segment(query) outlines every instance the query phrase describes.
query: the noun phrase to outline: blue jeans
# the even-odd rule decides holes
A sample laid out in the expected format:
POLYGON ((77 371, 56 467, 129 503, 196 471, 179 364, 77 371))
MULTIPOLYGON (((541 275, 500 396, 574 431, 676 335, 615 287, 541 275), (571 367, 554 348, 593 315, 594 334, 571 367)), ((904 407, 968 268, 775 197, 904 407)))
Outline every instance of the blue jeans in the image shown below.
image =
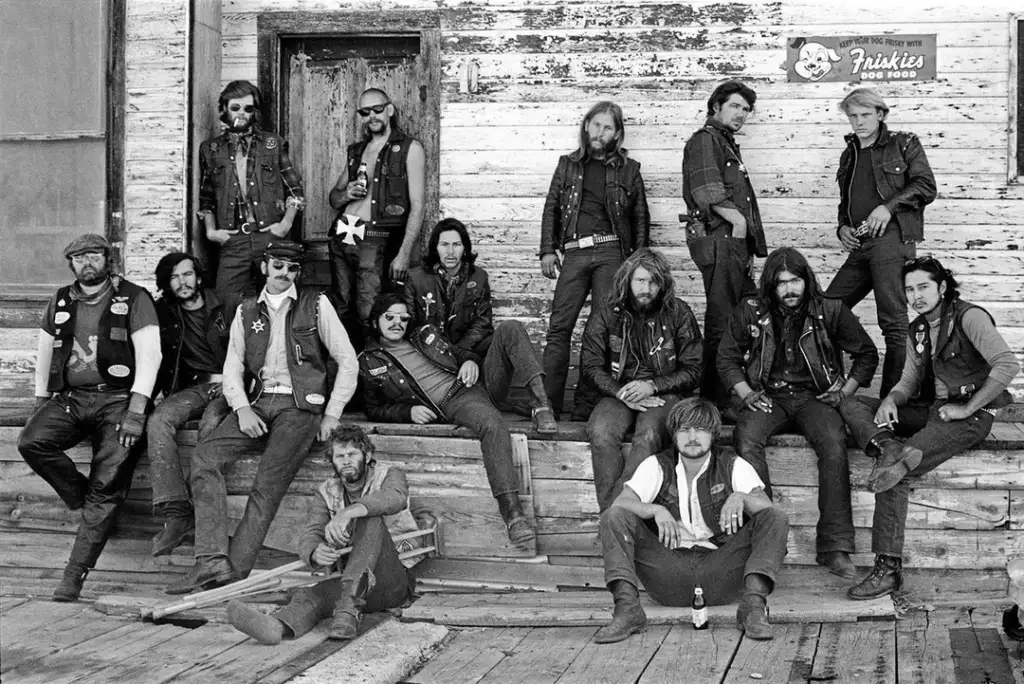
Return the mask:
POLYGON ((176 501, 189 501, 190 497, 187 485, 187 477, 179 457, 175 435, 187 422, 202 418, 199 431, 201 436, 219 423, 223 417, 216 410, 210 411, 206 409, 216 406, 212 402, 220 391, 220 383, 204 383, 185 388, 165 398, 154 410, 147 422, 147 449, 150 461, 150 477, 153 490, 153 505, 176 501))
MULTIPOLYGON (((946 461, 981 443, 989 434, 994 419, 991 414, 980 410, 964 420, 944 422, 938 417, 938 410, 947 402, 936 402, 930 405, 920 402, 912 402, 898 408, 898 421, 894 430, 895 435, 909 436, 905 443, 922 451, 923 457, 919 465, 890 490, 876 494, 872 531, 872 552, 900 558, 903 552, 909 492, 916 478, 934 469, 946 461)), ((874 416, 881 402, 875 398, 857 397, 841 405, 842 414, 856 442, 864 449, 869 441, 883 432, 874 424, 874 416)))
POLYGON ((508 397, 513 379, 517 377, 527 383, 542 374, 542 368, 537 358, 524 325, 520 321, 508 320, 497 325, 486 355, 483 360, 481 377, 492 401, 497 406, 502 406, 508 397))
POLYGON ((258 293, 263 287, 265 280, 260 268, 266 248, 273 235, 268 231, 263 233, 255 232, 247 235, 241 233, 231 236, 227 242, 219 247, 216 287, 216 292, 224 304, 224 310, 229 318, 233 318, 238 305, 244 296, 258 293))
POLYGON ((195 554, 197 558, 228 557, 234 569, 244 578, 251 572, 269 527, 288 488, 305 459, 314 440, 320 423, 320 416, 298 408, 292 395, 263 394, 252 407, 257 416, 266 424, 268 433, 242 519, 229 543, 227 497, 225 469, 262 440, 252 439, 239 430, 237 414, 232 413, 209 435, 198 444, 192 459, 191 483, 194 500, 196 527, 195 554))
POLYGON ((742 409, 733 436, 738 454, 753 466, 766 486, 766 492, 771 496, 771 484, 765 450, 768 439, 782 430, 795 426, 807 438, 817 455, 819 486, 818 498, 819 520, 817 526, 817 553, 825 553, 833 551, 854 552, 854 531, 845 426, 839 410, 816 400, 812 390, 787 390, 768 391, 774 407, 770 413, 742 409))
POLYGON ((676 395, 667 394, 660 397, 665 400, 664 405, 641 412, 635 411, 615 397, 604 397, 597 405, 590 417, 587 428, 591 449, 595 488, 600 511, 606 511, 622 491, 622 486, 631 476, 644 459, 668 447, 672 441, 665 424, 668 413, 679 399, 676 395), (623 458, 621 448, 629 430, 633 429, 632 447, 628 461, 623 458))
POLYGON ((904 262, 916 256, 916 245, 912 243, 901 243, 899 228, 892 223, 883 235, 875 239, 868 239, 857 249, 851 252, 824 293, 826 297, 840 299, 850 310, 874 290, 877 318, 886 344, 879 397, 885 397, 901 376, 905 361, 908 321, 907 306, 901 273, 904 262))
MULTIPOLYGON (((559 415, 562 411, 570 357, 570 342, 575 326, 588 294, 591 294, 591 309, 592 313, 600 306, 604 306, 609 298, 615 273, 623 260, 619 243, 611 242, 588 248, 570 250, 565 252, 559 276, 556 284, 543 357, 543 364, 545 389, 555 413, 559 415)), ((575 400, 575 405, 581 409, 576 414, 585 413, 597 399, 597 389, 589 380, 585 384, 581 377, 575 400)))
POLYGON ((503 494, 519 492, 518 478, 513 463, 511 437, 508 424, 490 399, 486 390, 478 384, 459 392, 442 407, 445 419, 452 423, 471 429, 480 440, 485 469, 493 496, 497 497, 503 494))
POLYGON ((81 522, 69 560, 91 569, 104 548, 119 511, 131 487, 133 473, 141 453, 138 445, 129 450, 119 444, 117 428, 129 404, 129 391, 105 392, 73 388, 55 395, 30 417, 19 438, 17 449, 28 465, 48 483, 71 510, 81 509, 81 522), (64 451, 86 438, 91 440, 93 455, 88 478, 81 474, 64 451))

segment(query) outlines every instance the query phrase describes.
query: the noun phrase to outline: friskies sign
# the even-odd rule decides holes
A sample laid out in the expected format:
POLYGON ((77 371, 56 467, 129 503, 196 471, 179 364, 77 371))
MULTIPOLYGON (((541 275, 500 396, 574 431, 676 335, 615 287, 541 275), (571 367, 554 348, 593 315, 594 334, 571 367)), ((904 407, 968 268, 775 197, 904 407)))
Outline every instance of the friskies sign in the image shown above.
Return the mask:
POLYGON ((936 79, 936 35, 926 35, 885 35, 792 37, 788 40, 786 68, 788 82, 830 82, 915 81, 936 79))

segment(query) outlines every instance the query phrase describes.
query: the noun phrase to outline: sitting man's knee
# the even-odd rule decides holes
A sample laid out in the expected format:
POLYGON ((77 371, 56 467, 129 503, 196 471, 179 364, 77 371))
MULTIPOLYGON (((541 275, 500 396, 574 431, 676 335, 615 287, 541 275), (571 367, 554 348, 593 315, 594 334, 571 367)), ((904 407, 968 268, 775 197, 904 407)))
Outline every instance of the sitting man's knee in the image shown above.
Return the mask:
POLYGON ((636 514, 621 506, 616 506, 612 505, 600 514, 600 525, 602 528, 609 527, 613 529, 630 526, 640 519, 636 514))

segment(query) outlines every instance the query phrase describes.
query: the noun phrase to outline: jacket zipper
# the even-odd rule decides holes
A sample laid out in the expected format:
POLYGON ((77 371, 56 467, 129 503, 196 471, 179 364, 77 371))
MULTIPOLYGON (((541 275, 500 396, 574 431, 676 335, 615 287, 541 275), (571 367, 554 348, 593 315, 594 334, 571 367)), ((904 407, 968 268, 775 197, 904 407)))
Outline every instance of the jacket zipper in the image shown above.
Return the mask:
POLYGON ((431 404, 432 408, 436 410, 439 417, 444 417, 443 411, 433 401, 416 381, 408 371, 395 357, 381 347, 381 352, 391 359, 394 364, 399 367, 408 378, 410 383, 420 393, 421 398, 425 398, 427 402, 431 404))

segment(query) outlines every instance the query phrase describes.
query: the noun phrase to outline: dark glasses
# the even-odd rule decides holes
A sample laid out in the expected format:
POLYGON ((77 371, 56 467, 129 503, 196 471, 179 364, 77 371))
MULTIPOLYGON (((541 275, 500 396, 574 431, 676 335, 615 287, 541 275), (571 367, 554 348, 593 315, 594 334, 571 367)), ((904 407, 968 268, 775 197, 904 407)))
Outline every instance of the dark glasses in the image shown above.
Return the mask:
POLYGON ((298 272, 301 268, 299 264, 292 263, 288 263, 281 261, 273 261, 271 263, 272 267, 278 270, 286 269, 290 273, 294 273, 298 272))
POLYGON ((387 107, 390 103, 386 103, 357 109, 357 113, 362 117, 368 117, 372 111, 373 113, 380 114, 384 112, 387 107))
POLYGON ((249 105, 241 106, 243 105, 234 104, 229 107, 230 111, 235 112, 242 111, 243 109, 247 113, 252 113, 256 110, 254 105, 249 105))
POLYGON ((394 322, 396 319, 402 322, 407 322, 411 319, 411 315, 407 313, 403 313, 399 314, 389 312, 385 312, 383 316, 387 322, 394 322))

